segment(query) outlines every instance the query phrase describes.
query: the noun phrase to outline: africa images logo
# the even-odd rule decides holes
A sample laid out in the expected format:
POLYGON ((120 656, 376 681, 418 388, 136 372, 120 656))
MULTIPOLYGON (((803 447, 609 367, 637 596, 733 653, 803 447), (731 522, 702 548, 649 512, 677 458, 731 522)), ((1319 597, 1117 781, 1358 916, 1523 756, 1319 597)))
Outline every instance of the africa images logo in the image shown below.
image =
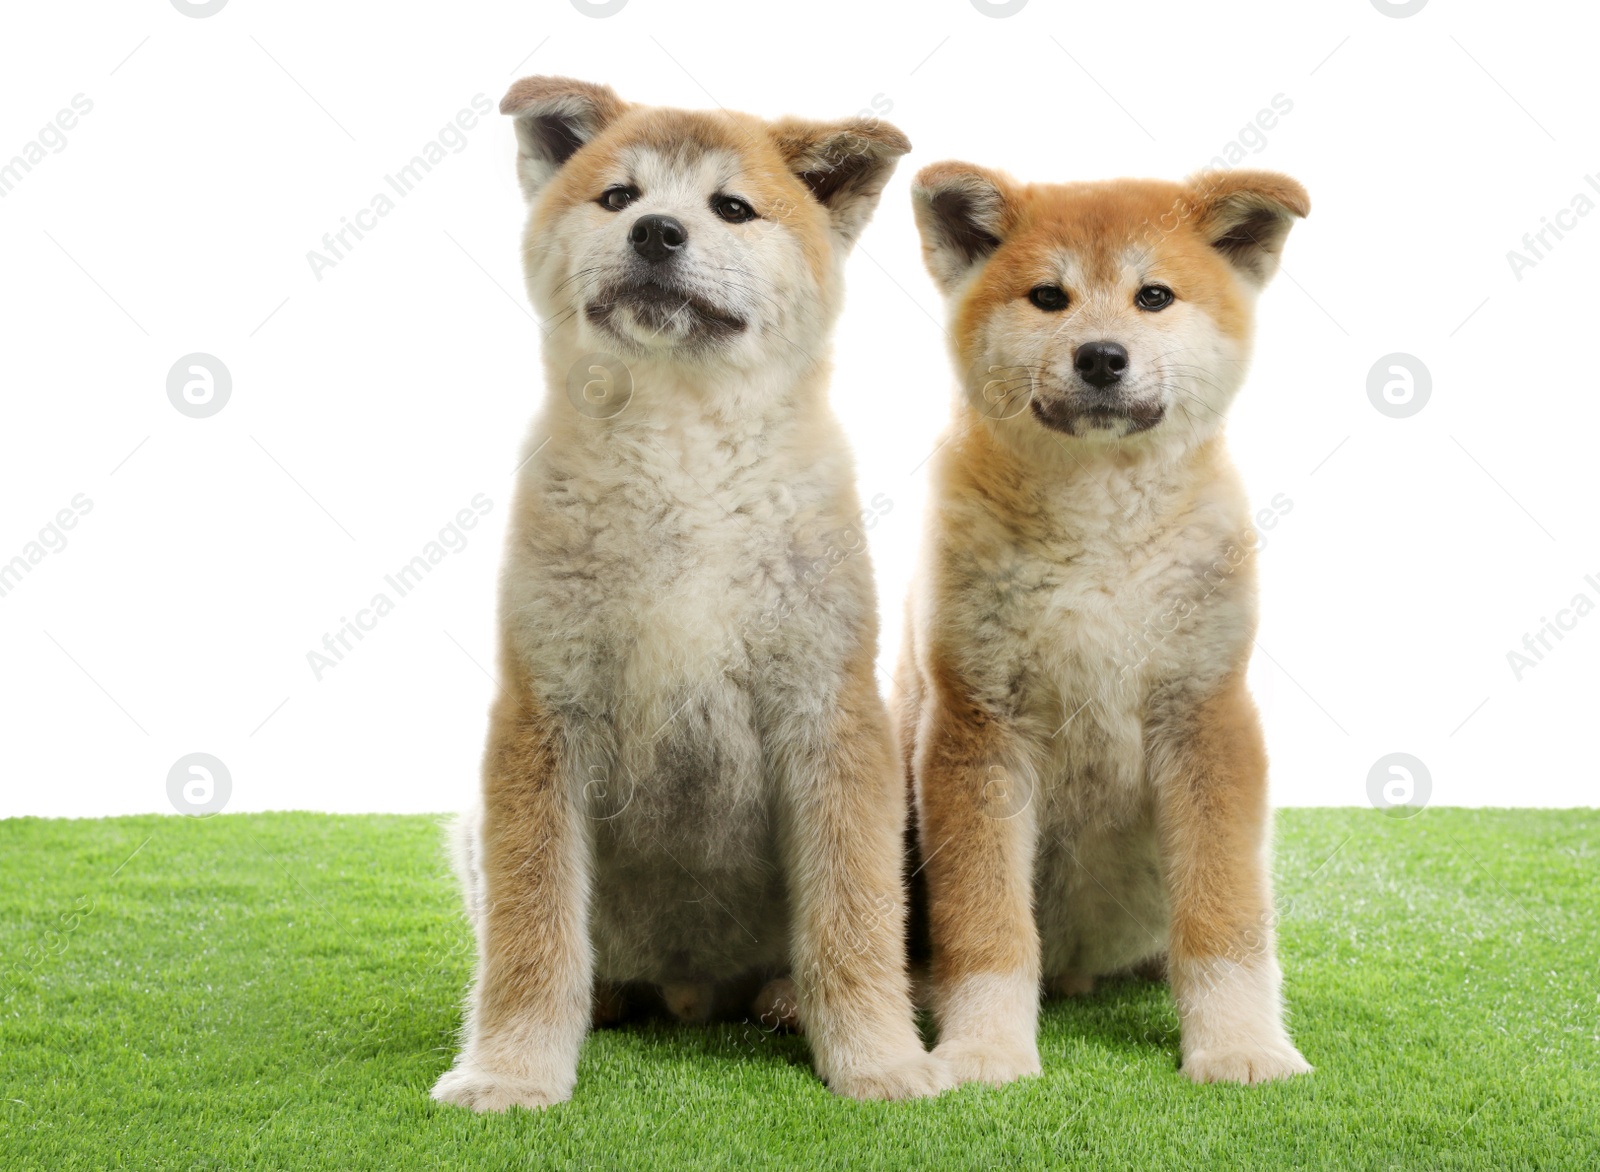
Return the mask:
POLYGON ((1581 589, 1572 597, 1567 606, 1557 610, 1553 619, 1547 616, 1540 616, 1539 625, 1534 632, 1523 634, 1522 650, 1512 649, 1505 654, 1516 681, 1520 683, 1528 671, 1540 665, 1548 654, 1564 639, 1566 634, 1573 632, 1581 621, 1596 609, 1595 597, 1600 597, 1600 578, 1593 573, 1584 577, 1584 584, 1595 596, 1581 589))
POLYGON ((410 196, 431 172, 453 154, 460 154, 468 145, 468 133, 478 126, 481 118, 493 112, 494 107, 483 93, 477 93, 470 100, 471 109, 463 108, 405 164, 382 178, 388 191, 380 190, 370 198, 368 205, 341 219, 341 227, 322 235, 322 249, 309 249, 306 256, 312 275, 320 283, 327 271, 349 256, 355 245, 398 208, 398 200, 410 196))

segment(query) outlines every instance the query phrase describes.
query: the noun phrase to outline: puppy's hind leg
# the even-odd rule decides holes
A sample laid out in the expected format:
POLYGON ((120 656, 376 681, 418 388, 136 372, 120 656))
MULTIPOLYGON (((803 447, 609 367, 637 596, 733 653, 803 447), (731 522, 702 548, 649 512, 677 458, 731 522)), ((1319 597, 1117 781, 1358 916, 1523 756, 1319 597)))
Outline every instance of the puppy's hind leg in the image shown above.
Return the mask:
POLYGON ((791 947, 792 975, 799 997, 798 1015, 810 1040, 818 1072, 836 1093, 859 1099, 899 1099, 937 1094, 953 1084, 946 1065, 926 1052, 915 1027, 904 953, 905 908, 901 855, 905 810, 903 778, 893 758, 892 741, 867 652, 852 666, 831 713, 787 723, 782 841, 793 911, 791 947))
POLYGON ((791 978, 778 976, 764 983, 750 1007, 750 1011, 762 1028, 771 1031, 803 1032, 803 1026, 799 1014, 799 992, 791 978))
POLYGON ((577 796, 562 765, 563 737, 556 721, 538 708, 523 683, 509 681, 493 713, 484 764, 484 800, 471 870, 481 882, 475 920, 479 963, 468 1006, 464 1043, 453 1067, 436 1082, 432 1097, 479 1111, 500 1111, 512 1106, 538 1108, 569 1098, 575 1081, 578 1053, 592 1013, 592 963, 587 924, 590 846, 577 796))
POLYGON ((661 994, 668 1010, 679 1021, 692 1024, 702 1024, 710 1020, 716 1008, 716 989, 712 983, 675 983, 661 986, 661 994))

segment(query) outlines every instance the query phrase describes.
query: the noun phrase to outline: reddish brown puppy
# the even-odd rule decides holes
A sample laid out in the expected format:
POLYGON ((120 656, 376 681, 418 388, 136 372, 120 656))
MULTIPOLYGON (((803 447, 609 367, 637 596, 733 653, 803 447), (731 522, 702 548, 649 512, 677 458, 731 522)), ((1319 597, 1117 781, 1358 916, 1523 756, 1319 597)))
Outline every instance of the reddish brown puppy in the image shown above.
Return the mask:
POLYGON ((1244 681, 1257 617, 1251 513, 1222 441, 1223 415, 1245 377, 1256 295, 1273 273, 1290 224, 1310 210, 1304 189, 1287 177, 1251 171, 1205 176, 1186 184, 1136 181, 1024 186, 985 168, 946 162, 922 170, 913 191, 927 265, 949 303, 951 344, 960 383, 953 426, 934 459, 933 500, 920 577, 910 599, 898 718, 929 889, 939 1047, 961 1079, 999 1083, 1040 1070, 1035 1028, 1040 991, 1084 992, 1098 976, 1164 962, 1181 1015, 1183 1071, 1196 1081, 1260 1082, 1310 1070, 1284 1031, 1267 860, 1269 817, 1263 737, 1244 681))

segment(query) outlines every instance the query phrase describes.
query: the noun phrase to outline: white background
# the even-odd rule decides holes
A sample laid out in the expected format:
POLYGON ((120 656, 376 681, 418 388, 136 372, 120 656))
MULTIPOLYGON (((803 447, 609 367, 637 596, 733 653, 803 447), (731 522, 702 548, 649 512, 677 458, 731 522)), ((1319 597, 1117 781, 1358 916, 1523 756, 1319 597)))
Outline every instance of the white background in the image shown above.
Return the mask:
POLYGON ((1249 160, 1299 177, 1314 201, 1262 303, 1257 358, 1229 431, 1253 498, 1294 501, 1263 553, 1264 618, 1252 681, 1265 714, 1279 804, 1363 804, 1373 762, 1399 750, 1427 763, 1436 805, 1594 805, 1594 729, 1600 614, 1587 617, 1518 681, 1506 655, 1581 591, 1600 603, 1600 548, 1593 521, 1597 403, 1591 325, 1600 214, 1584 220, 1518 280, 1505 255, 1600 175, 1591 28, 1581 6, 1437 3, 1397 20, 1362 0, 1317 4, 1031 4, 1005 20, 980 14, 969 0, 760 6, 638 0, 599 20, 560 0, 421 6, 234 1, 204 20, 182 15, 166 0, 8 6, 0 52, 0 159, 18 152, 80 92, 94 107, 0 202, 5 409, 0 436, 0 562, 17 554, 79 493, 93 508, 0 604, 1 815, 167 811, 166 771, 184 753, 214 753, 232 771, 231 809, 444 810, 463 806, 473 788, 492 684, 495 577, 517 444, 539 397, 535 330, 520 287, 512 130, 492 114, 320 282, 305 257, 480 93, 494 103, 516 76, 544 71, 609 82, 630 101, 831 117, 883 103, 914 144, 851 264, 833 398, 857 449, 863 498, 886 493, 894 509, 872 534, 890 661, 925 498, 922 464, 948 416, 950 387, 935 291, 922 269, 906 191, 916 167, 949 156, 999 166, 1032 180, 1188 175, 1224 149, 1279 93, 1294 104, 1249 160), (494 502, 483 526, 319 683, 305 657, 479 492, 494 502), (217 355, 233 374, 232 399, 211 419, 185 418, 166 399, 168 368, 194 350, 217 355), (1387 418, 1366 397, 1368 369, 1396 350, 1417 356, 1432 373, 1432 399, 1414 417, 1387 418))

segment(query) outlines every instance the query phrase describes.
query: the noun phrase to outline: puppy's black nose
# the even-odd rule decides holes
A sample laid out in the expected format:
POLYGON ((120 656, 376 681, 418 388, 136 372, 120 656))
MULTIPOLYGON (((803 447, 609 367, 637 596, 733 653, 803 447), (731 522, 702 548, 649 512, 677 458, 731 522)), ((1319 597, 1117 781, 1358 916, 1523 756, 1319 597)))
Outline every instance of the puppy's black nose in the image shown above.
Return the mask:
POLYGON ((1102 389, 1120 380, 1125 372, 1128 362, 1128 351, 1120 344, 1108 341, 1097 341, 1081 345, 1076 352, 1074 365, 1081 378, 1091 386, 1102 389))
POLYGON ((673 217, 656 214, 641 216, 633 225, 629 237, 636 252, 651 263, 658 263, 667 259, 687 242, 687 233, 683 225, 673 217))

